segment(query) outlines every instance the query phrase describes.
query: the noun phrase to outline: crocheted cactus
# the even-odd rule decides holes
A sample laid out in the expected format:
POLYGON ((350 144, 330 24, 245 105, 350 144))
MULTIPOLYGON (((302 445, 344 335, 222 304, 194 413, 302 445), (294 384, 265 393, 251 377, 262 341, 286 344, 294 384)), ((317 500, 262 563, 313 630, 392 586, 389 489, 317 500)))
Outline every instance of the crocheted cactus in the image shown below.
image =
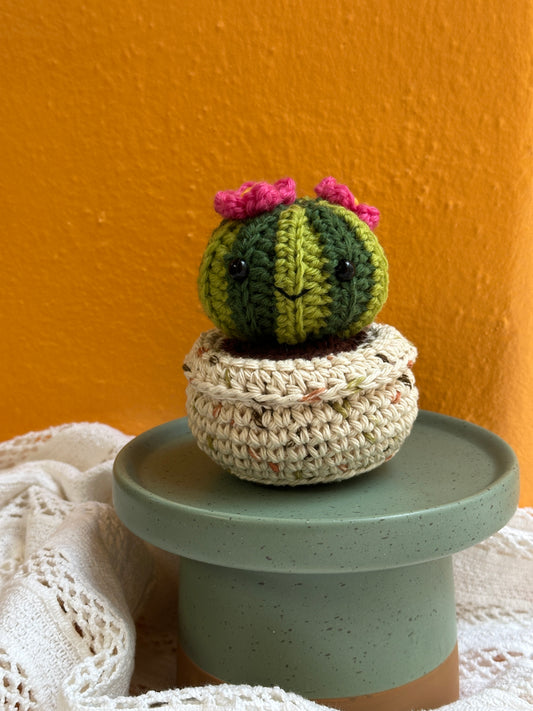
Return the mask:
POLYGON ((294 183, 290 178, 271 185, 264 183, 245 183, 239 190, 220 192, 215 199, 215 209, 225 218, 214 232, 209 242, 201 264, 198 284, 201 303, 210 319, 228 336, 253 343, 268 342, 295 344, 330 336, 349 338, 373 321, 387 298, 388 274, 386 257, 371 228, 377 223, 379 214, 375 208, 357 203, 349 189, 327 177, 315 188, 318 198, 296 198, 294 183))

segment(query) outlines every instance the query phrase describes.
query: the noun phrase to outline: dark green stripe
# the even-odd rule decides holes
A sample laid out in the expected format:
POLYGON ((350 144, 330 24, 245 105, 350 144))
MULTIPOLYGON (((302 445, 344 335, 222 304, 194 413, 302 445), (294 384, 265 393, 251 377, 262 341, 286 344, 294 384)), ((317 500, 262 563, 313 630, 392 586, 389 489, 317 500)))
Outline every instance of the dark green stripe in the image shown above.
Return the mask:
POLYGON ((305 203, 306 214, 310 224, 321 239, 323 253, 327 261, 325 267, 328 271, 328 278, 330 285, 330 294, 332 298, 331 313, 325 333, 336 333, 344 330, 367 310, 367 306, 374 283, 374 267, 371 262, 371 257, 360 237, 360 231, 368 227, 362 222, 356 231, 339 215, 335 214, 326 203, 309 200, 305 203), (340 259, 346 259, 354 264, 356 271, 355 278, 348 282, 339 281, 335 275, 335 269, 340 259))
POLYGON ((275 335, 275 327, 276 321, 274 279, 275 251, 275 243, 279 213, 287 206, 281 205, 270 212, 261 214, 246 221, 230 252, 226 257, 226 265, 234 258, 243 258, 249 266, 249 274, 246 280, 240 283, 228 276, 228 303, 237 329, 244 339, 252 341, 273 339, 275 335))

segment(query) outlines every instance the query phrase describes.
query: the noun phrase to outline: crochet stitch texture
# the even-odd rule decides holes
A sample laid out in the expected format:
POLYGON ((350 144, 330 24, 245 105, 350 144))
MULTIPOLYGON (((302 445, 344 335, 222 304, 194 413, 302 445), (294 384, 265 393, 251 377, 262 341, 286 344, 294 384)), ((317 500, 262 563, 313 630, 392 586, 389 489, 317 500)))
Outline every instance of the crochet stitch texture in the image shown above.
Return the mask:
POLYGON ((202 334, 185 360, 184 372, 188 380, 188 423, 199 447, 223 468, 244 479, 261 483, 293 486, 345 479, 372 469, 394 456, 409 433, 416 417, 418 393, 411 370, 417 351, 393 326, 371 324, 359 348, 323 357, 275 360, 234 356, 224 348, 224 336, 219 330, 212 330, 202 334))
MULTIPOLYGON (((257 201, 249 209, 253 216, 243 219, 225 219, 214 232, 202 260, 198 283, 200 300, 208 316, 226 335, 250 342, 274 341, 279 343, 294 344, 335 334, 342 338, 350 337, 372 322, 386 300, 388 287, 388 267, 384 252, 371 229, 354 211, 320 198, 302 198, 287 204, 281 201, 268 211, 257 214, 257 201)), ((229 213, 223 204, 223 214, 242 214, 246 212, 246 204, 236 206, 230 201, 229 213)), ((246 193, 230 198, 244 201, 246 193)), ((368 214, 369 206, 357 206, 368 214)), ((277 192, 277 200, 283 200, 283 194, 277 192)))

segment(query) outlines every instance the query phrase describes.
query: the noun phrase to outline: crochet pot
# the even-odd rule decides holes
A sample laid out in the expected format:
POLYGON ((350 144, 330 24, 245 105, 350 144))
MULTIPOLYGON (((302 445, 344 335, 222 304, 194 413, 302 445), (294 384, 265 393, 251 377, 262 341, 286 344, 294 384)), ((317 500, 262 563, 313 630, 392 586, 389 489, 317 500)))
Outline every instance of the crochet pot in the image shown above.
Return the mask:
POLYGON ((185 359, 184 370, 188 380, 187 403, 189 427, 199 447, 224 469, 243 479, 266 484, 292 486, 344 480, 375 468, 395 455, 410 432, 417 414, 417 390, 411 368, 417 355, 416 348, 390 325, 371 323, 360 335, 356 348, 318 356, 287 358, 250 357, 232 352, 227 338, 218 328, 202 333, 185 359))

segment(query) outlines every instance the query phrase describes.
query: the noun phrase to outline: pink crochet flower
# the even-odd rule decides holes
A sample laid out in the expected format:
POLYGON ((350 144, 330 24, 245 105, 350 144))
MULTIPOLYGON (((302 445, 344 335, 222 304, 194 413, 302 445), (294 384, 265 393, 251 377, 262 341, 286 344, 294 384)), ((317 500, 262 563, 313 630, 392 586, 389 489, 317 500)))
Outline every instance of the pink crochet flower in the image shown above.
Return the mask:
POLYGON ((378 209, 369 205, 362 203, 358 203, 349 189, 346 185, 338 183, 334 177, 325 177, 315 188, 316 194, 331 203, 340 205, 345 208, 353 212, 373 230, 379 222, 380 214, 378 209))
POLYGON ((228 219, 245 219, 268 211, 280 204, 292 204, 296 198, 296 188, 294 180, 290 178, 283 178, 272 184, 265 182, 245 182, 236 190, 219 191, 216 195, 214 201, 214 207, 217 213, 228 219))

